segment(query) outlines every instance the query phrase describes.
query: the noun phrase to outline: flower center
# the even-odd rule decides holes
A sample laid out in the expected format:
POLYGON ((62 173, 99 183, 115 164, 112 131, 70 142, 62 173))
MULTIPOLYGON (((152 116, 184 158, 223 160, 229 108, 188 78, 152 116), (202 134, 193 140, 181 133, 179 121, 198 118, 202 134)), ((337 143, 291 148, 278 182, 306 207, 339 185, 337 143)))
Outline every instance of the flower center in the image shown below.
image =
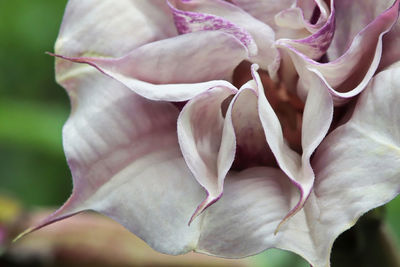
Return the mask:
MULTIPOLYGON (((276 114, 281 124, 284 138, 292 149, 300 153, 302 153, 301 141, 302 117, 304 109, 304 103, 299 99, 297 95, 292 92, 295 90, 289 90, 281 83, 276 83, 271 80, 267 72, 259 69, 259 74, 264 87, 265 94, 269 102, 276 114)), ((242 62, 235 70, 233 78, 233 84, 238 88, 246 82, 252 79, 250 71, 250 62, 242 62)))

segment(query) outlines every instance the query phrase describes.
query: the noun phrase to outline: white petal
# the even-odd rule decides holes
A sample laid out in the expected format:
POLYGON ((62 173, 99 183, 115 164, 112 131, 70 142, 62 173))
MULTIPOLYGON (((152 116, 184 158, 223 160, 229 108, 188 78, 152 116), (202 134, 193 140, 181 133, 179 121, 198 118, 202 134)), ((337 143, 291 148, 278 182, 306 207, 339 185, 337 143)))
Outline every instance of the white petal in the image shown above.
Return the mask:
POLYGON ((233 168, 242 169, 257 166, 276 166, 276 161, 266 141, 265 135, 258 113, 258 95, 256 83, 252 80, 243 85, 235 97, 232 101, 232 105, 231 118, 236 138, 236 160, 233 168))
POLYGON ((74 187, 72 195, 65 205, 38 227, 58 220, 84 210, 93 209, 109 216, 143 239, 155 249, 164 253, 177 254, 192 250, 196 245, 200 227, 196 222, 189 228, 187 224, 193 210, 201 199, 204 198, 204 193, 191 174, 182 157, 176 135, 176 122, 179 112, 173 105, 163 102, 152 102, 137 95, 117 82, 86 66, 87 73, 68 79, 63 82, 71 98, 72 106, 71 115, 63 130, 63 139, 66 156, 73 175, 74 187))
POLYGON ((272 0, 260 0, 256 1, 252 0, 232 0, 235 4, 242 8, 256 18, 262 21, 270 26, 275 30, 279 27, 275 24, 275 15, 284 10, 289 8, 295 4, 296 0, 284 0, 280 1, 272 0))
POLYGON ((120 56, 135 48, 147 43, 171 37, 177 35, 169 9, 164 0, 137 1, 133 0, 105 1, 91 1, 69 0, 66 9, 59 35, 55 47, 56 52, 67 56, 74 57, 81 56, 88 53, 98 56, 111 56, 115 57, 120 56))
POLYGON ((224 147, 223 152, 230 152, 230 155, 223 156, 219 156, 219 153, 223 139, 224 118, 221 110, 221 106, 224 100, 236 93, 236 91, 225 87, 215 87, 206 92, 199 95, 194 98, 187 103, 181 112, 178 121, 178 132, 179 142, 183 156, 188 166, 201 186, 205 188, 207 192, 207 197, 198 207, 192 217, 191 221, 210 205, 221 197, 223 189, 223 182, 227 172, 231 167, 234 157, 234 143, 230 143, 228 147, 224 147))
POLYGON ((396 24, 393 27, 383 38, 383 51, 382 58, 380 64, 379 69, 382 69, 387 67, 393 63, 394 63, 400 60, 400 51, 398 48, 400 45, 400 20, 397 20, 396 24))
MULTIPOLYGON (((312 59, 318 60, 325 54, 329 47, 335 32, 335 11, 333 1, 331 3, 331 12, 327 21, 323 24, 313 30, 313 34, 304 38, 296 40, 291 40, 284 36, 276 42, 280 44, 284 43, 290 45, 294 49, 299 52, 312 59)), ((315 26, 313 24, 313 29, 315 26)))
MULTIPOLYGON (((396 67, 380 73, 372 81, 359 100, 352 117, 348 122, 335 130, 323 141, 314 156, 312 163, 316 176, 313 194, 311 194, 304 208, 306 220, 315 250, 314 255, 310 253, 308 257, 311 263, 315 262, 315 266, 328 266, 331 247, 338 235, 352 226, 360 216, 369 210, 386 203, 395 197, 400 193, 400 109, 398 103, 400 96, 400 83, 398 79, 400 72, 400 64, 396 67)), ((292 239, 292 243, 288 242, 281 248, 294 249, 290 246, 300 246, 296 239, 292 239)), ((297 221, 296 216, 288 224, 297 221)))
POLYGON ((223 32, 203 31, 183 35, 141 46, 123 57, 115 59, 82 57, 73 58, 60 55, 60 57, 74 62, 91 64, 102 72, 120 82, 135 92, 149 99, 156 100, 179 101, 187 100, 198 94, 218 85, 232 87, 228 82, 214 79, 229 79, 235 67, 243 60, 247 58, 247 50, 236 38, 223 32))
POLYGON ((231 32, 247 46, 251 54, 250 61, 259 64, 261 68, 267 70, 272 78, 274 78, 279 67, 280 62, 280 57, 278 51, 274 46, 275 34, 273 30, 267 25, 256 19, 240 8, 226 1, 220 0, 191 0, 187 1, 181 1, 180 8, 193 12, 198 12, 191 15, 195 18, 190 21, 198 23, 199 16, 202 16, 208 20, 204 22, 203 27, 209 30, 213 30, 217 29, 225 31, 231 32), (256 47, 252 48, 254 44, 256 47))
POLYGON ((202 230, 196 251, 208 254, 232 258, 237 258, 252 255, 274 246, 280 240, 281 232, 274 236, 274 231, 282 217, 289 211, 292 198, 296 191, 289 181, 280 170, 271 168, 262 167, 249 169, 239 173, 230 173, 230 176, 226 178, 224 193, 221 199, 207 210, 203 218, 202 230))
POLYGON ((313 77, 310 76, 309 69, 314 69, 321 74, 334 98, 335 104, 342 104, 361 92, 365 88, 377 69, 381 58, 382 50, 382 38, 384 34, 388 32, 396 21, 398 16, 399 0, 392 7, 381 14, 372 22, 361 31, 354 39, 347 51, 341 56, 335 60, 327 63, 319 63, 310 59, 298 51, 293 47, 286 43, 277 41, 277 45, 289 53, 300 77, 298 90, 301 97, 305 97, 309 88, 311 87, 313 77))
MULTIPOLYGON (((324 1, 320 0, 305 0, 301 1, 297 1, 294 7, 289 8, 285 9, 278 13, 275 17, 275 23, 282 28, 286 28, 296 30, 306 30, 311 33, 321 30, 319 29, 326 23, 329 16, 331 16, 329 11, 329 7, 324 1), (315 14, 317 8, 319 12, 318 18, 313 17, 315 14)), ((279 35, 284 38, 289 37, 281 34, 279 35)), ((333 2, 331 2, 332 11, 333 9, 333 2)))
MULTIPOLYGON (((263 87, 260 79, 253 66, 253 74, 258 88, 259 100, 258 104, 260 120, 263 126, 267 142, 276 159, 279 166, 291 180, 300 189, 300 198, 298 202, 282 221, 282 224, 302 208, 306 200, 312 189, 314 178, 314 174, 310 164, 310 157, 328 131, 332 119, 333 111, 333 103, 330 95, 325 85, 319 77, 316 77, 315 81, 320 81, 314 83, 307 97, 303 118, 302 133, 302 145, 303 153, 301 157, 287 145, 284 139, 281 125, 277 116, 265 96, 263 87)), ((313 72, 312 75, 317 75, 313 72)))
POLYGON ((328 51, 328 56, 330 60, 336 59, 343 55, 350 46, 356 36, 360 32, 370 23, 382 13, 393 5, 395 1, 393 0, 382 0, 378 1, 372 0, 352 0, 350 3, 346 0, 335 0, 336 18, 335 35, 331 45, 328 51))

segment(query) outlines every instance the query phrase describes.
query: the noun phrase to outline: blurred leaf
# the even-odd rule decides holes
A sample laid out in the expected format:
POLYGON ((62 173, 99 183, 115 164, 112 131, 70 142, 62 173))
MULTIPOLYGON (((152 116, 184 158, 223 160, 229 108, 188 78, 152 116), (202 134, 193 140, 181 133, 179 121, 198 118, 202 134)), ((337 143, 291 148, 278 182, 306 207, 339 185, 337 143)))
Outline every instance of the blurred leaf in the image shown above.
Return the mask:
POLYGON ((394 237, 396 240, 398 245, 400 245, 400 198, 398 195, 397 197, 386 205, 387 214, 386 215, 386 219, 388 223, 388 224, 394 233, 394 237))
POLYGON ((61 140, 61 133, 62 127, 68 115, 68 111, 64 107, 55 105, 46 105, 32 102, 12 100, 4 98, 0 100, 0 142, 4 142, 27 146, 42 151, 58 154, 62 153, 61 140))
POLYGON ((66 1, 67 0, 37 0, 33 1, 19 0, 0 0, 0 92, 17 97, 28 99, 39 99, 43 100, 56 99, 61 100, 66 99, 65 94, 54 82, 54 61, 52 57, 44 54, 47 51, 52 51, 53 47, 58 31, 66 1))
POLYGON ((41 150, 59 154, 61 151, 61 129, 68 115, 68 111, 64 107, 55 105, 45 105, 37 103, 7 99, 0 99, 0 140, 23 145, 32 145, 41 150))

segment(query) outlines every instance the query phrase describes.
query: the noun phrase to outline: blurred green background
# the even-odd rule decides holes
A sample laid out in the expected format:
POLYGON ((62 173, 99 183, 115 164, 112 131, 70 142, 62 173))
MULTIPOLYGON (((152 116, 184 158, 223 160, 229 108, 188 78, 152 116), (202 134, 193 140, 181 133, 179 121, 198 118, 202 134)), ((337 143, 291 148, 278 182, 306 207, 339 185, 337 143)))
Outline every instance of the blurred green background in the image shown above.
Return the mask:
POLYGON ((61 132, 62 126, 68 116, 69 110, 69 101, 65 92, 54 80, 54 59, 44 53, 53 50, 53 45, 57 35, 66 2, 65 0, 0 0, 0 148, 0 190, 15 196, 19 199, 28 207, 39 205, 59 205, 67 198, 71 191, 72 187, 69 171, 62 151, 61 132))
MULTIPOLYGON (((63 154, 61 136, 62 125, 67 119, 69 111, 69 101, 65 92, 54 80, 54 59, 44 52, 53 50, 53 46, 61 21, 66 0, 0 0, 0 155, 0 194, 13 196, 29 209, 39 206, 58 206, 66 200, 72 189, 72 184, 69 171, 63 154)), ((296 258, 287 257, 287 253, 274 251, 257 257, 256 262, 263 261, 266 257, 270 260, 271 266, 293 266, 293 262, 298 262, 300 266, 308 266, 296 258)), ((387 205, 387 219, 398 240, 400 236, 400 197, 387 205)))

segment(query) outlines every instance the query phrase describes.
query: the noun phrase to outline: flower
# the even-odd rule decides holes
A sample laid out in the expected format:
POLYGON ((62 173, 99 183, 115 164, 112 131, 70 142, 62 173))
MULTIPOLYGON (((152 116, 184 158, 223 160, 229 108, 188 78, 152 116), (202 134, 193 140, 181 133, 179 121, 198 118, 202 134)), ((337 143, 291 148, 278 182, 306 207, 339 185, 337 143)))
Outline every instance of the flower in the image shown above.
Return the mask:
POLYGON ((255 254, 271 247, 289 250, 299 254, 314 266, 328 266, 331 247, 336 237, 354 224, 363 213, 393 199, 400 191, 400 113, 397 101, 400 97, 400 83, 395 77, 400 75, 398 24, 399 1, 346 0, 326 1, 215 0, 87 1, 69 0, 55 49, 57 81, 66 89, 71 99, 72 112, 63 130, 64 150, 73 175, 74 189, 69 201, 34 229, 90 209, 100 212, 116 220, 157 250, 169 254, 181 254, 192 250, 222 257, 237 258, 255 254))

